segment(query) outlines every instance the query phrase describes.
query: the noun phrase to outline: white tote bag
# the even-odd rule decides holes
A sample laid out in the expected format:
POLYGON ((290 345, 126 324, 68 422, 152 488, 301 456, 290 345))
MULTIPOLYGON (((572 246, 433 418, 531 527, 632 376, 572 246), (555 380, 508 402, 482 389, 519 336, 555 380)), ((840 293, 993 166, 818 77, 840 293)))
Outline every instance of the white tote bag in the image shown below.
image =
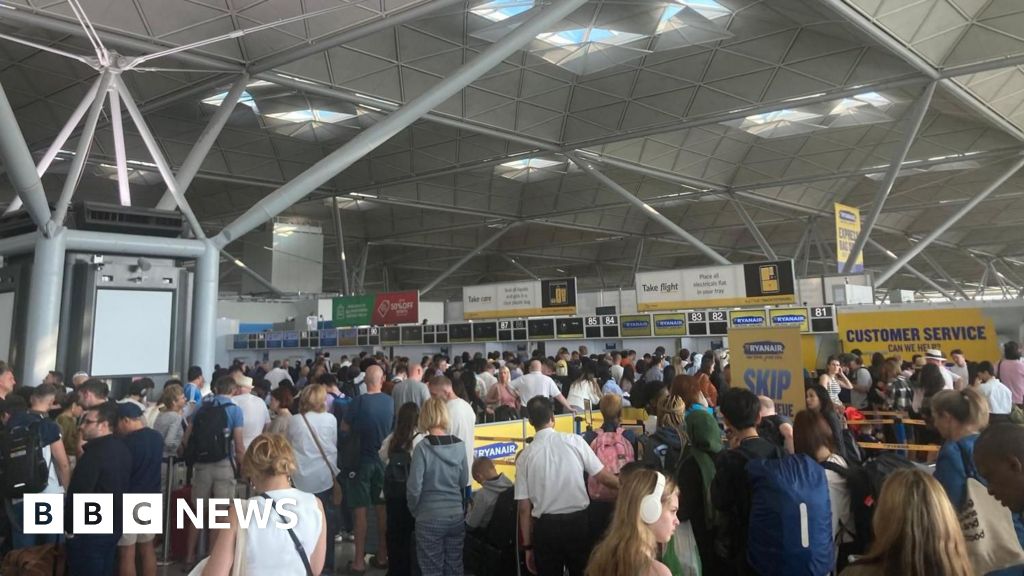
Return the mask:
POLYGON ((1012 566, 1024 565, 1024 553, 1017 538, 1010 510, 1002 505, 988 493, 987 488, 977 479, 977 475, 972 463, 962 451, 967 478, 965 499, 959 512, 959 518, 966 542, 968 554, 976 574, 981 575, 1012 566))
MULTIPOLYGON (((246 554, 247 541, 245 529, 239 526, 236 533, 233 562, 231 569, 230 576, 245 576, 244 566, 246 554)), ((209 560, 209 557, 203 559, 189 572, 188 576, 202 576, 204 570, 209 560)))

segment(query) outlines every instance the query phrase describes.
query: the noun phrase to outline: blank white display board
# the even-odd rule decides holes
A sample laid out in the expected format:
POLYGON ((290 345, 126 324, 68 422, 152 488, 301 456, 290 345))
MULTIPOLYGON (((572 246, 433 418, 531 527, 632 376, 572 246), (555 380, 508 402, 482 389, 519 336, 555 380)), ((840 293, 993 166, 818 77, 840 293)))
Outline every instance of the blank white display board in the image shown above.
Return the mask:
POLYGON ((91 366, 90 373, 95 376, 165 374, 169 372, 170 364, 173 312, 173 292, 167 291, 100 289, 96 293, 91 366))
POLYGON ((14 315, 14 292, 4 292, 0 294, 0 360, 10 362, 10 357, 11 334, 13 329, 14 315))

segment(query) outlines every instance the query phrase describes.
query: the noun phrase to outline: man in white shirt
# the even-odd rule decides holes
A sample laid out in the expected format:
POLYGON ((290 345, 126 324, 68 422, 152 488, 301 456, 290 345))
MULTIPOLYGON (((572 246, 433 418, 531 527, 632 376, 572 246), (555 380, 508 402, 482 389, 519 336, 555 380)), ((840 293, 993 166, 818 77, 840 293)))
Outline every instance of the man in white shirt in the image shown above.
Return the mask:
POLYGON ((946 360, 940 350, 936 349, 928 349, 925 354, 925 359, 928 364, 933 364, 938 366, 945 382, 944 390, 960 389, 961 385, 960 383, 961 377, 947 369, 945 365, 946 360))
POLYGON ((966 358, 961 349, 953 349, 950 354, 953 364, 948 366, 948 370, 953 374, 960 377, 960 381, 956 382, 955 389, 960 390, 973 383, 969 382, 969 375, 966 358))
POLYGON ((527 565, 531 572, 540 576, 561 576, 567 567, 571 576, 583 576, 591 546, 588 510, 590 502, 584 478, 584 471, 610 488, 619 489, 618 478, 606 469, 593 451, 580 435, 559 433, 554 428, 554 416, 551 400, 539 395, 526 403, 530 422, 536 431, 534 439, 520 454, 516 462, 515 497, 518 502, 519 523, 523 547, 527 552, 527 565))
POLYGON ((253 382, 251 378, 243 376, 238 379, 234 394, 230 400, 239 407, 243 414, 242 437, 243 447, 247 450, 252 441, 263 432, 270 422, 269 411, 265 402, 260 398, 252 394, 253 382))
POLYGON ((479 365, 475 366, 477 394, 481 398, 485 398, 493 385, 497 383, 497 379, 494 375, 495 369, 495 365, 489 360, 481 359, 477 361, 479 365))
MULTIPOLYGON (((431 379, 429 386, 430 395, 446 401, 449 418, 448 433, 459 438, 464 443, 467 454, 467 462, 472 462, 475 443, 475 436, 476 414, 471 405, 454 393, 451 380, 445 376, 438 376, 431 379)), ((472 481, 470 476, 467 485, 466 499, 469 498, 472 481)))
POLYGON ((532 398, 540 396, 552 399, 562 405, 566 412, 572 412, 573 410, 564 397, 553 379, 543 373, 541 360, 534 358, 529 365, 529 373, 512 381, 511 385, 525 406, 532 398))
POLYGON ((610 369, 610 375, 614 380, 616 384, 620 384, 624 369, 621 365, 622 355, 618 352, 614 352, 612 355, 612 363, 610 369))
POLYGON ((273 363, 273 367, 264 377, 270 384, 271 390, 276 389, 281 381, 285 379, 291 379, 288 371, 281 366, 281 361, 276 359, 273 363))
MULTIPOLYGON (((978 364, 978 380, 977 391, 988 400, 990 416, 1004 415, 1006 421, 1013 408, 1012 399, 1012 394, 1009 388, 994 376, 994 369, 990 361, 983 361, 978 364)), ((996 418, 993 423, 1003 420, 1003 418, 996 418)))

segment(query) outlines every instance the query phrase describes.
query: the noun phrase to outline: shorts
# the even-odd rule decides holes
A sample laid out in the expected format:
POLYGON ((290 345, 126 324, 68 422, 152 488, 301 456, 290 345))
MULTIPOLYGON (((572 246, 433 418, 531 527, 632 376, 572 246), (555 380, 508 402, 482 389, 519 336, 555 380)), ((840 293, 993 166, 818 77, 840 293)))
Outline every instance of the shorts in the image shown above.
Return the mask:
POLYGON ((120 546, 133 546, 133 545, 146 543, 151 541, 155 538, 155 534, 123 534, 116 545, 120 546))
POLYGON ((235 497, 235 491, 236 481, 233 467, 229 458, 219 462, 211 463, 196 463, 194 467, 191 493, 193 500, 215 498, 231 499, 235 497))
POLYGON ((355 478, 346 479, 344 488, 346 492, 347 504, 350 509, 365 508, 371 506, 384 505, 382 494, 384 482, 384 466, 380 459, 375 457, 372 461, 362 461, 355 478))

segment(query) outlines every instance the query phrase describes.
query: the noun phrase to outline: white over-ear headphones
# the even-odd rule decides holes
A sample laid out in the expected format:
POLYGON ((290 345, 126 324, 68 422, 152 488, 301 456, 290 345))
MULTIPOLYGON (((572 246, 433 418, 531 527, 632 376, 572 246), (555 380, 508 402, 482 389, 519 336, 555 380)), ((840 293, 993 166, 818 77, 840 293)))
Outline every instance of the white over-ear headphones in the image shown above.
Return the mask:
POLYGON ((641 502, 640 509, 640 517, 643 522, 647 524, 654 524, 659 520, 662 514, 662 505, 661 501, 665 487, 666 479, 660 472, 656 472, 657 476, 657 481, 652 493, 644 497, 641 502))

